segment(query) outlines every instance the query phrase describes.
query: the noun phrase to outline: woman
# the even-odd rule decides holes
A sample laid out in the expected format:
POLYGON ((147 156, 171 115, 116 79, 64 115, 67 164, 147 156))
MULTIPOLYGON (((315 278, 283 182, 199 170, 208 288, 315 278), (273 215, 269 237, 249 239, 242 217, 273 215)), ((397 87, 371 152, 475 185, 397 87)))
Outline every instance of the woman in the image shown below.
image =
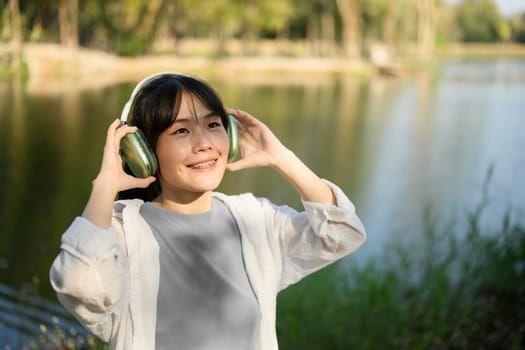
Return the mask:
POLYGON ((51 267, 50 279, 60 301, 86 328, 111 345, 110 349, 257 349, 278 349, 276 334, 276 297, 279 291, 309 274, 349 254, 364 243, 366 235, 352 203, 337 186, 318 177, 261 122, 246 112, 224 107, 215 92, 205 83, 193 77, 177 73, 161 73, 145 78, 129 101, 132 126, 119 126, 119 120, 114 121, 108 129, 101 167, 82 215, 76 218, 62 237, 61 251, 51 267), (298 212, 286 206, 278 206, 248 193, 234 196, 214 192, 222 180, 225 170, 233 171, 267 165, 282 175, 302 197, 304 212, 298 212), (142 131, 157 156, 159 169, 155 177, 136 178, 123 171, 119 147, 121 139, 128 134, 136 132, 137 128, 142 131), (239 143, 243 158, 227 164, 229 144, 225 127, 226 113, 235 116, 240 129, 239 143), (129 190, 142 189, 135 199, 114 201, 116 196, 129 197, 129 190))

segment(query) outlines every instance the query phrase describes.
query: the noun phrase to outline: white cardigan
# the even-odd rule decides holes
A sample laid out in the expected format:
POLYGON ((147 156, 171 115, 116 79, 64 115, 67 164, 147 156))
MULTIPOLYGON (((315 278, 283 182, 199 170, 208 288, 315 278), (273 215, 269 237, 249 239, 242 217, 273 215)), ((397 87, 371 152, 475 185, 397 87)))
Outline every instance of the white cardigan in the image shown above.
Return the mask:
MULTIPOLYGON (((112 227, 105 229, 95 226, 85 218, 77 217, 62 237, 61 250, 51 267, 50 280, 59 300, 88 329, 103 340, 110 343, 110 349, 129 350, 155 350, 157 296, 159 285, 159 248, 151 230, 139 213, 142 200, 115 201, 112 227)), ((276 298, 279 291, 309 274, 345 256, 360 247, 366 239, 366 234, 351 202, 337 186, 325 181, 332 189, 337 199, 337 206, 325 205, 303 201, 305 212, 298 212, 286 206, 276 206, 265 199, 256 198, 251 194, 229 196, 214 192, 215 197, 223 201, 234 215, 241 234, 242 250, 249 279, 257 298, 260 310, 260 317, 256 348, 260 350, 278 350, 276 331, 276 298)))

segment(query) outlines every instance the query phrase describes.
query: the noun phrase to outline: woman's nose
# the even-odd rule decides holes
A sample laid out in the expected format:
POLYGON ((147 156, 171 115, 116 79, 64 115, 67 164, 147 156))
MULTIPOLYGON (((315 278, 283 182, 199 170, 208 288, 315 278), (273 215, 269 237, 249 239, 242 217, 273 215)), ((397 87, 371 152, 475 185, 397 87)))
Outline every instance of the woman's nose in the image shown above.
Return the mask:
POLYGON ((193 135, 194 137, 193 143, 195 152, 205 151, 211 149, 211 143, 204 131, 196 130, 193 135))

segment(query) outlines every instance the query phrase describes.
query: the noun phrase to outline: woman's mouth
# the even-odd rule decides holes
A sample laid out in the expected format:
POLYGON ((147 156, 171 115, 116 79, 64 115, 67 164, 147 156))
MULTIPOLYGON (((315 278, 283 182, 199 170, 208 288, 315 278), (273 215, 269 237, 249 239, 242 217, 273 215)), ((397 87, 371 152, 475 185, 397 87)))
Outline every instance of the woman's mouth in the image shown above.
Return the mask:
POLYGON ((195 163, 188 165, 191 169, 208 169, 214 167, 217 161, 216 159, 212 159, 214 160, 209 160, 201 162, 195 163))

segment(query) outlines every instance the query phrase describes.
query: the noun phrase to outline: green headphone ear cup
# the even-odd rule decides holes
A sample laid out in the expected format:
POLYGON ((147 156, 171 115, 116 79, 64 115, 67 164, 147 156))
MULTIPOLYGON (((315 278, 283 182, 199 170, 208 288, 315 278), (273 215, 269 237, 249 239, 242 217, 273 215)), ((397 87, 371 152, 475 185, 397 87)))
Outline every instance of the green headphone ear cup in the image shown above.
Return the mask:
POLYGON ((231 115, 227 115, 227 130, 229 141, 229 147, 228 162, 233 162, 241 158, 241 154, 239 146, 239 141, 238 126, 235 117, 231 115))
POLYGON ((158 162, 156 157, 145 137, 141 131, 137 130, 136 132, 125 135, 120 142, 120 146, 122 157, 135 177, 143 178, 156 175, 158 171, 158 162))

